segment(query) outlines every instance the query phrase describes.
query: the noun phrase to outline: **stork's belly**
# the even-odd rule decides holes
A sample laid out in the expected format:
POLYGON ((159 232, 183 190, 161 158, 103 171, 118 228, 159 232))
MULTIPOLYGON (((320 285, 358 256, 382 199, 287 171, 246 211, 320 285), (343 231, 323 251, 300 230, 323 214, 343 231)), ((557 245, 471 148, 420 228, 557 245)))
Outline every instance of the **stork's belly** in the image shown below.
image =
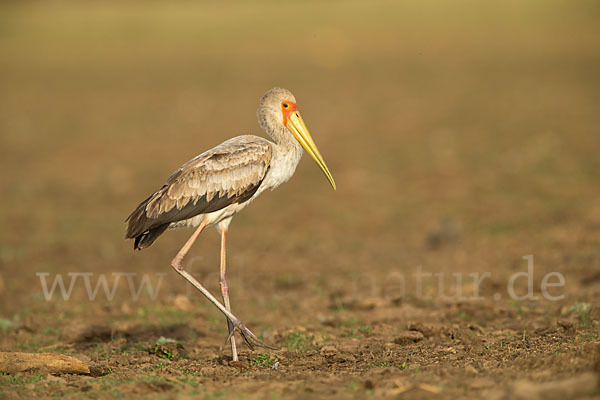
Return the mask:
POLYGON ((200 214, 194 217, 184 220, 174 222, 169 225, 168 229, 184 228, 189 227, 197 227, 204 221, 208 225, 215 225, 222 221, 231 217, 249 204, 252 199, 240 204, 232 204, 220 210, 210 213, 204 214, 200 214))

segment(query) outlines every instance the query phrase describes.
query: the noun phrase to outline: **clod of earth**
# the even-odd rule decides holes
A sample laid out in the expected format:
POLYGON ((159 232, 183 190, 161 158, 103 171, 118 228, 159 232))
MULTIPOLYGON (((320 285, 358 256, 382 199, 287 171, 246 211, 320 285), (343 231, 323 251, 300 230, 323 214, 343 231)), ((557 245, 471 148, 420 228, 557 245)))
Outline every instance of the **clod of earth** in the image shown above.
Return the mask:
POLYGON ((394 339, 394 343, 402 345, 414 344, 424 339, 424 335, 421 332, 417 331, 404 331, 400 333, 399 333, 397 337, 394 339))
POLYGON ((0 352, 0 371, 8 373, 13 373, 31 371, 50 373, 90 374, 89 366, 76 358, 60 354, 46 353, 32 353, 10 352, 0 352))

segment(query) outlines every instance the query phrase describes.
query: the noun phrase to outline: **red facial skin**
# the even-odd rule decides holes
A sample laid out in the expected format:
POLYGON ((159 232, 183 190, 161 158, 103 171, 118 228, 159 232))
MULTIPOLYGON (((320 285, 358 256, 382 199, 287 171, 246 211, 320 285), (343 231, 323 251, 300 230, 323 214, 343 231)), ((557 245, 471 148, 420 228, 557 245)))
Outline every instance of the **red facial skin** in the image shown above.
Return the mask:
POLYGON ((293 112, 297 111, 297 104, 293 102, 289 101, 283 101, 281 104, 282 111, 283 115, 283 119, 284 125, 288 126, 287 125, 288 120, 290 116, 293 112))

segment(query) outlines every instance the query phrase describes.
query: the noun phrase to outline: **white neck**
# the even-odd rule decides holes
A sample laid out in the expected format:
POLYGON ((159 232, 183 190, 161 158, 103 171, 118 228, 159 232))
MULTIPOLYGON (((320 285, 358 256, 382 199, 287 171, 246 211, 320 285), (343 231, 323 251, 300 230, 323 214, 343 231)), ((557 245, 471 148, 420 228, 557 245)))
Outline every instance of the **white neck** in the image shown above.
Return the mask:
POLYGON ((273 189, 283 183, 288 181, 293 175, 300 161, 303 154, 303 149, 300 144, 286 128, 282 128, 286 131, 275 132, 265 129, 269 135, 273 138, 273 151, 267 185, 263 186, 273 189))
POLYGON ((269 174, 272 179, 271 189, 290 179, 299 163, 303 153, 303 148, 293 135, 283 124, 280 117, 278 118, 281 114, 266 107, 259 106, 257 114, 259 123, 264 130, 274 140, 273 153, 269 174))

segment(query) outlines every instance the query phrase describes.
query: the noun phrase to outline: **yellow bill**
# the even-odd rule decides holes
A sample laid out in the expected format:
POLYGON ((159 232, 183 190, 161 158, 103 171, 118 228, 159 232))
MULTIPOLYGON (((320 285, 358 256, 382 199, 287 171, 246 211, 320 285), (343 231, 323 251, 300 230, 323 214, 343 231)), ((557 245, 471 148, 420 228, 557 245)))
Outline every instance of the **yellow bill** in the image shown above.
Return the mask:
POLYGON ((336 190, 336 185, 332 175, 329 170, 324 160, 312 138, 305 124, 298 111, 293 111, 289 117, 286 126, 303 147, 317 163, 331 184, 334 190, 336 190))

